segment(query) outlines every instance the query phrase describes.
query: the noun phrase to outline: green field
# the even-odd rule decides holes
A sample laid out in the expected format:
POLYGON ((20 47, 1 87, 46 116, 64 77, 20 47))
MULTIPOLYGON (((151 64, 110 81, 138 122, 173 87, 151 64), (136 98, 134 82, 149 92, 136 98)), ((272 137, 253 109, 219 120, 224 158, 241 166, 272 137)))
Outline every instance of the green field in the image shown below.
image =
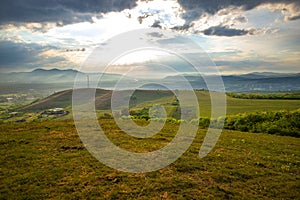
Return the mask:
MULTIPOLYGON (((229 115, 243 113, 247 112, 266 111, 290 110, 295 110, 299 108, 300 108, 300 100, 281 100, 283 99, 278 100, 270 99, 242 99, 234 98, 227 96, 227 115, 229 115)), ((201 115, 201 116, 206 117, 210 117, 211 108, 209 92, 205 91, 196 91, 197 96, 198 96, 201 115)))
MULTIPOLYGON (((198 159, 198 154, 206 129, 199 129, 198 134, 189 150, 179 159, 168 167, 154 172, 134 174, 121 172, 105 166, 91 156, 80 141, 72 121, 51 121, 41 123, 35 122, 19 124, 2 124, 0 129, 1 157, 1 172, 0 195, 1 199, 41 199, 45 198, 52 199, 259 199, 297 199, 300 195, 300 175, 299 171, 300 161, 300 139, 296 138, 263 134, 244 133, 233 131, 224 131, 215 147, 209 155, 202 159, 198 159)), ((121 133, 112 120, 102 120, 100 123, 110 139, 122 148, 134 151, 150 151, 164 145, 172 139, 176 126, 169 124, 158 134, 144 141, 132 138, 121 133)))
MULTIPOLYGON (((71 106, 72 94, 71 90, 66 90, 55 94, 18 109, 18 114, 13 117, 0 121, 0 168, 0 199, 169 199, 297 199, 300 195, 300 175, 299 171, 300 161, 300 138, 275 135, 224 130, 216 145, 209 155, 202 159, 198 157, 200 148, 207 130, 199 127, 198 133, 193 143, 186 153, 168 167, 154 172, 133 174, 118 171, 105 166, 90 155, 81 142, 72 119, 72 110, 71 106), (40 118, 41 113, 46 109, 60 107, 71 113, 61 117, 51 116, 47 118, 40 118), (14 122, 21 119, 27 119, 25 123, 14 122)), ((136 152, 147 152, 157 150, 170 142, 176 133, 179 125, 171 122, 167 123, 159 133, 147 139, 140 139, 129 136, 119 129, 112 119, 108 119, 110 111, 111 91, 97 89, 96 100, 97 115, 104 118, 99 121, 108 138, 118 146, 126 150, 136 152)), ((227 96, 227 114, 231 119, 245 120, 260 116, 263 111, 273 111, 265 117, 274 116, 278 122, 287 119, 291 116, 289 112, 300 108, 300 100, 248 99, 235 98, 227 96), (284 119, 276 118, 283 113, 284 119), (281 110, 289 110, 284 112, 277 112, 281 110), (244 115, 235 115, 240 113, 244 115)), ((131 112, 143 116, 151 105, 163 104, 171 117, 178 116, 177 112, 179 104, 171 93, 164 91, 137 91, 130 103, 131 112)), ((210 117, 210 97, 208 91, 196 91, 199 103, 201 117, 210 117)), ((298 111, 294 111, 294 119, 282 124, 286 131, 295 130, 297 135, 299 131, 298 111), (293 128, 284 126, 293 124, 293 128)), ((143 126, 148 125, 148 121, 136 118, 134 122, 143 126)), ((272 121, 265 121, 264 127, 272 126, 272 121)), ((237 128, 243 125, 242 121, 238 121, 237 128)), ((244 123, 250 125, 250 121, 244 123)))
MULTIPOLYGON (((227 115, 249 112, 264 111, 295 110, 300 108, 300 100, 278 99, 280 100, 272 99, 240 99, 227 96, 227 115)), ((163 91, 150 91, 138 91, 133 94, 134 98, 131 98, 131 110, 141 110, 144 108, 148 108, 153 105, 159 104, 164 105, 167 111, 171 117, 176 116, 180 116, 176 113, 178 105, 174 105, 175 97, 171 92, 163 91)), ((40 100, 34 103, 17 110, 21 113, 37 113, 52 108, 59 107, 66 108, 71 112, 72 96, 72 90, 66 90, 54 94, 46 98, 40 100)), ((107 90, 96 90, 95 106, 99 113, 111 112, 110 111, 111 91, 107 90)), ((200 110, 201 117, 210 117, 211 111, 210 95, 208 91, 198 91, 195 91, 196 96, 197 94, 200 110)))

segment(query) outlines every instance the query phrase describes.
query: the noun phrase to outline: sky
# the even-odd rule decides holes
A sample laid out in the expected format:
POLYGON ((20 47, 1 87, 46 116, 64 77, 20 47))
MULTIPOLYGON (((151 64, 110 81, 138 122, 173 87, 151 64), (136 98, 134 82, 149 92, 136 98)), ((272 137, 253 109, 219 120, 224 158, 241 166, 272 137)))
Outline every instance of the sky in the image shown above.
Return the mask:
MULTIPOLYGON (((42 0, 1 0, 0 5, 0 72, 6 72, 31 71, 38 68, 49 69, 55 68, 62 69, 79 69, 86 60, 96 49, 109 43, 110 39, 126 32, 146 28, 153 28, 170 32, 190 38, 197 42, 215 64, 218 70, 223 74, 237 74, 253 72, 270 72, 299 73, 300 55, 300 0, 221 0, 94 0, 54 0, 50 1, 42 0)), ((162 57, 166 52, 159 53, 152 51, 145 51, 136 53, 120 59, 112 73, 122 72, 122 67, 134 65, 143 62, 147 63, 152 57, 162 57)), ((186 65, 177 63, 179 71, 185 72, 186 65)), ((159 71, 162 67, 157 66, 155 70, 159 71)), ((159 38, 154 33, 152 38, 159 38)), ((190 51, 190 56, 195 55, 190 51)))

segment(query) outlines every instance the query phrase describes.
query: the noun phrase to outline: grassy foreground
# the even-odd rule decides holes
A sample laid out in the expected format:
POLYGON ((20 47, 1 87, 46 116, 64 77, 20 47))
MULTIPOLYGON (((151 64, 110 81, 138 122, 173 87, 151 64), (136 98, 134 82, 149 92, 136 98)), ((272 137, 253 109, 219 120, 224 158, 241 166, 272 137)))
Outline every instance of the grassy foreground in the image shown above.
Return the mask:
MULTIPOLYGON (((105 166, 91 156, 80 141, 72 121, 51 121, 41 123, 35 122, 16 124, 1 124, 0 129, 0 199, 41 199, 45 198, 54 199, 199 199, 297 199, 300 195, 300 138, 264 134, 246 133, 224 130, 216 146, 210 154, 203 159, 198 159, 198 153, 205 134, 206 129, 199 129, 198 134, 189 150, 179 159, 169 166, 158 171, 142 174, 134 174, 121 172, 105 166)), ((161 132, 152 138, 144 140, 133 139, 119 130, 112 120, 104 120, 100 122, 106 131, 109 138, 118 145, 123 148, 134 151, 139 150, 153 150, 161 147, 170 141, 176 130, 176 125, 167 124, 161 132)))

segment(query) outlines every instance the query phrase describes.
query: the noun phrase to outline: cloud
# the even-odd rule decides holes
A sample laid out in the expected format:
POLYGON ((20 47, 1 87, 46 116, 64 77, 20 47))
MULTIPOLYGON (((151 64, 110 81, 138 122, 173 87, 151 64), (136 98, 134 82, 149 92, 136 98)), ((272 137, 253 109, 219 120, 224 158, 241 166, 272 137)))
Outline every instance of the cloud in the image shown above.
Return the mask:
POLYGON ((154 38, 161 38, 165 37, 162 33, 156 32, 152 32, 146 35, 153 37, 154 38))
POLYGON ((185 24, 181 26, 176 26, 171 28, 172 30, 181 31, 186 31, 194 25, 192 24, 185 24))
POLYGON ((138 20, 141 25, 143 21, 143 20, 149 17, 155 15, 153 14, 143 14, 145 15, 138 16, 137 19, 138 20))
POLYGON ((285 18, 289 21, 292 21, 300 19, 300 15, 296 16, 293 16, 285 18))
POLYGON ((247 22, 247 18, 244 16, 238 16, 234 18, 234 22, 235 21, 242 23, 246 23, 247 22))
MULTIPOLYGON (((291 62, 288 60, 277 60, 276 62, 256 59, 252 59, 248 60, 233 60, 229 61, 221 60, 215 60, 215 63, 220 70, 221 71, 229 74, 236 73, 244 73, 258 71, 263 71, 284 72, 294 72, 298 73, 299 72, 297 63, 295 62, 291 62)), ((299 63, 299 59, 297 62, 299 63)))
POLYGON ((229 61, 219 60, 214 63, 218 66, 229 66, 238 68, 241 67, 247 67, 245 68, 254 67, 258 67, 264 65, 271 65, 275 63, 273 62, 268 62, 257 60, 247 60, 233 61, 229 61))
POLYGON ((188 0, 190 1, 184 0, 178 0, 178 2, 183 8, 186 12, 183 16, 186 20, 191 21, 195 20, 205 13, 214 14, 221 10, 232 7, 239 7, 243 9, 241 10, 250 10, 260 5, 267 4, 267 3, 272 4, 282 3, 286 4, 290 4, 292 3, 296 5, 294 6, 299 6, 300 2, 297 0, 250 0, 252 1, 246 0, 221 0, 223 1, 217 0, 188 0))
POLYGON ((216 60, 215 62, 216 66, 220 69, 220 71, 228 73, 239 73, 253 71, 263 71, 278 70, 278 68, 277 63, 272 62, 268 62, 260 60, 234 60, 230 61, 220 60, 216 60))
MULTIPOLYGON (((251 1, 241 0, 221 0, 223 1, 215 0, 178 0, 178 2, 181 6, 183 10, 179 15, 185 20, 185 24, 181 26, 177 26, 174 30, 184 31, 199 32, 200 29, 203 30, 203 26, 207 29, 210 27, 212 27, 208 32, 212 30, 214 26, 234 26, 238 24, 247 23, 248 19, 241 14, 246 11, 261 7, 266 8, 272 11, 278 10, 282 10, 285 14, 285 21, 290 21, 299 19, 300 13, 300 1, 296 0, 255 0, 251 1)), ((227 34, 231 37, 231 33, 239 34, 243 35, 251 32, 244 30, 232 30, 227 34)))
POLYGON ((296 3, 286 3, 270 4, 266 4, 259 7, 263 8, 267 8, 272 11, 281 11, 281 12, 284 16, 285 21, 292 21, 300 19, 300 3, 299 1, 296 3))
POLYGON ((257 33, 255 29, 239 29, 231 28, 227 26, 213 26, 215 27, 211 27, 203 31, 204 34, 207 35, 224 36, 230 37, 235 36, 252 35, 256 34, 257 33))
POLYGON ((87 21, 91 21, 91 17, 97 14, 110 12, 113 11, 121 11, 125 9, 133 8, 136 4, 135 0, 88 0, 90 1, 82 0, 63 0, 65 1, 57 0, 46 1, 36 0, 2 0, 0 3, 0 23, 4 24, 7 23, 15 23, 38 22, 54 22, 58 25, 70 24, 73 23, 87 21))
POLYGON ((9 41, 1 41, 0 44, 0 50, 1 66, 12 65, 16 65, 14 64, 19 63, 31 62, 34 60, 31 58, 38 54, 38 52, 42 49, 35 45, 29 45, 11 42, 9 41))
POLYGON ((64 61, 66 61, 66 59, 56 53, 49 54, 49 51, 56 52, 60 50, 56 47, 50 46, 46 46, 38 45, 33 43, 27 44, 29 43, 18 43, 10 41, 0 41, 0 61, 1 59, 0 68, 0 72, 7 71, 15 71, 20 69, 24 70, 28 70, 49 65, 55 65, 59 62, 61 67, 64 61))
POLYGON ((151 27, 156 28, 162 28, 161 24, 160 26, 160 21, 159 20, 155 20, 151 27))

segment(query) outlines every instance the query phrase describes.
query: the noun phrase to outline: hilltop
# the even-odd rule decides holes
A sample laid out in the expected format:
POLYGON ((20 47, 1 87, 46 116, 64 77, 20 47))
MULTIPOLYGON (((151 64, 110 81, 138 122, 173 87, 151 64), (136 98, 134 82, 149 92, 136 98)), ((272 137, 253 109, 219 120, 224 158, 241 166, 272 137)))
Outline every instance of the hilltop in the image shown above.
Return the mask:
MULTIPOLYGON (((66 90, 55 93, 43 99, 37 101, 29 105, 23 107, 18 110, 22 111, 39 111, 52 108, 59 107, 63 108, 72 106, 72 94, 73 90, 69 89, 71 90, 66 90)), ((134 94, 134 98, 131 103, 132 106, 136 106, 140 107, 145 106, 148 104, 152 104, 156 102, 159 103, 166 103, 170 99, 174 98, 174 96, 171 92, 167 91, 145 90, 137 90, 134 94)), ((96 109, 101 110, 110 110, 112 90, 96 89, 95 98, 95 105, 96 109)), ((94 90, 92 89, 80 89, 83 90, 94 90)), ((125 91, 117 91, 121 93, 125 91)))

